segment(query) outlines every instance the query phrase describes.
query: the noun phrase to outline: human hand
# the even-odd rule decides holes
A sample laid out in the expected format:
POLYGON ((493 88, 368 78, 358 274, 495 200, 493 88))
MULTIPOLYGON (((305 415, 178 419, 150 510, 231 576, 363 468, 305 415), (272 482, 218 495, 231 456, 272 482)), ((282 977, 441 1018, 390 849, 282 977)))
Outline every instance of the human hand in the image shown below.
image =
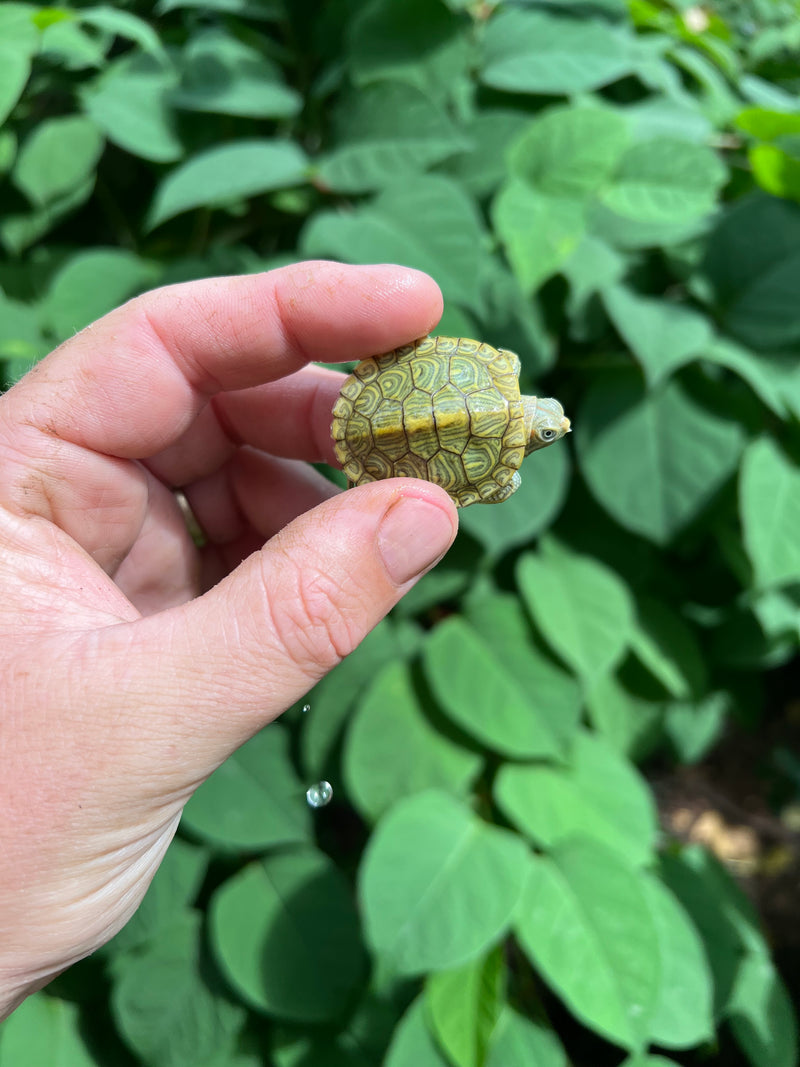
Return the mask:
POLYGON ((397 478, 340 494, 306 462, 333 460, 329 420, 342 375, 304 364, 359 359, 426 334, 441 314, 441 295, 429 277, 403 268, 306 263, 257 276, 216 279, 159 289, 129 302, 62 345, 0 399, 0 680, 2 772, 0 794, 0 1019, 31 992, 111 937, 135 911, 167 847, 188 797, 229 754, 299 698, 357 644, 451 543, 456 529, 455 509, 444 491, 425 482, 397 478), (193 545, 172 490, 181 487, 209 541, 201 551, 193 545))

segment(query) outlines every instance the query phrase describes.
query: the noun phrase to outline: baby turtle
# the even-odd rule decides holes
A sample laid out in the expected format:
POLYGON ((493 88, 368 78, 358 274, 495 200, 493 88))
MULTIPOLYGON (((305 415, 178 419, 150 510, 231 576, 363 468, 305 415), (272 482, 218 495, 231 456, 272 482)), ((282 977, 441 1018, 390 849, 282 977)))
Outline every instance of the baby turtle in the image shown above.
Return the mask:
POLYGON ((562 438, 571 427, 559 401, 519 395, 520 360, 515 353, 470 339, 441 336, 424 338, 383 355, 362 360, 344 383, 333 409, 332 435, 336 454, 352 486, 395 476, 424 478, 443 487, 459 508, 475 503, 498 503, 508 498, 520 485, 519 469, 525 456, 562 438))

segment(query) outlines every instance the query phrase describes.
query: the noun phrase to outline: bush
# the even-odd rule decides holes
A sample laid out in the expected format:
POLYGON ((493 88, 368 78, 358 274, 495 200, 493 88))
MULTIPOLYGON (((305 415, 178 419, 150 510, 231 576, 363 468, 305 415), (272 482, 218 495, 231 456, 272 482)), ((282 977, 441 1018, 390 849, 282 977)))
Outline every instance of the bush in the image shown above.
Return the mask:
MULTIPOLYGON (((797 1063, 794 1013, 752 906, 713 855, 660 829, 653 790, 634 763, 659 772, 700 760, 726 732, 767 728, 770 677, 796 656, 800 634, 800 366, 800 208, 799 4, 785 0, 732 0, 695 8, 680 0, 506 0, 162 0, 156 8, 132 1, 112 7, 0 5, 0 161, 3 177, 0 349, 7 383, 73 332, 142 289, 204 275, 258 271, 304 257, 402 262, 431 272, 447 300, 440 332, 478 337, 521 353, 524 388, 558 396, 575 423, 573 439, 527 461, 521 490, 503 507, 467 508, 454 551, 298 709, 251 741, 197 793, 142 909, 112 944, 19 1008, 0 1036, 1 1067, 142 1064, 152 1067, 529 1067, 624 1063, 629 1067, 690 1063, 787 1067, 797 1063), (334 804, 312 812, 304 790, 325 778, 334 784, 334 804)), ((785 751, 781 803, 796 792, 797 764, 785 751)))

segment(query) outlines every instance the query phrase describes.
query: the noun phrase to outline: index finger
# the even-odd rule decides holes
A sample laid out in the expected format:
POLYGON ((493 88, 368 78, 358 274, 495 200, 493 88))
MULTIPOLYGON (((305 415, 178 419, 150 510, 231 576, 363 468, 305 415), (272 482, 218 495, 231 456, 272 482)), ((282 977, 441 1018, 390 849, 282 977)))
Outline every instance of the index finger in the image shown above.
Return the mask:
POLYGON ((6 436, 15 428, 39 428, 48 435, 109 456, 142 459, 153 455, 179 439, 212 394, 257 385, 291 374, 311 360, 329 363, 363 358, 427 333, 441 314, 441 294, 432 279, 417 271, 392 265, 352 266, 326 262, 307 262, 259 275, 210 279, 171 286, 138 297, 81 332, 40 363, 4 396, 6 436))

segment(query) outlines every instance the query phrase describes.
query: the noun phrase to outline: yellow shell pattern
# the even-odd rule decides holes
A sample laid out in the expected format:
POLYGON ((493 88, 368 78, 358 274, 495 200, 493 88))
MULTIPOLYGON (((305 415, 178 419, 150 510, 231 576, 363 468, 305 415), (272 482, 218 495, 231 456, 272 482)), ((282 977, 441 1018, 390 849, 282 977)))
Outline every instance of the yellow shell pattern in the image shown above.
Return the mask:
POLYGON ((458 507, 506 499, 519 484, 514 479, 525 455, 526 434, 518 381, 519 363, 514 355, 468 338, 428 337, 380 356, 363 359, 344 383, 333 410, 332 433, 336 455, 352 485, 357 485, 384 478, 399 476, 423 478, 444 487, 458 507))

